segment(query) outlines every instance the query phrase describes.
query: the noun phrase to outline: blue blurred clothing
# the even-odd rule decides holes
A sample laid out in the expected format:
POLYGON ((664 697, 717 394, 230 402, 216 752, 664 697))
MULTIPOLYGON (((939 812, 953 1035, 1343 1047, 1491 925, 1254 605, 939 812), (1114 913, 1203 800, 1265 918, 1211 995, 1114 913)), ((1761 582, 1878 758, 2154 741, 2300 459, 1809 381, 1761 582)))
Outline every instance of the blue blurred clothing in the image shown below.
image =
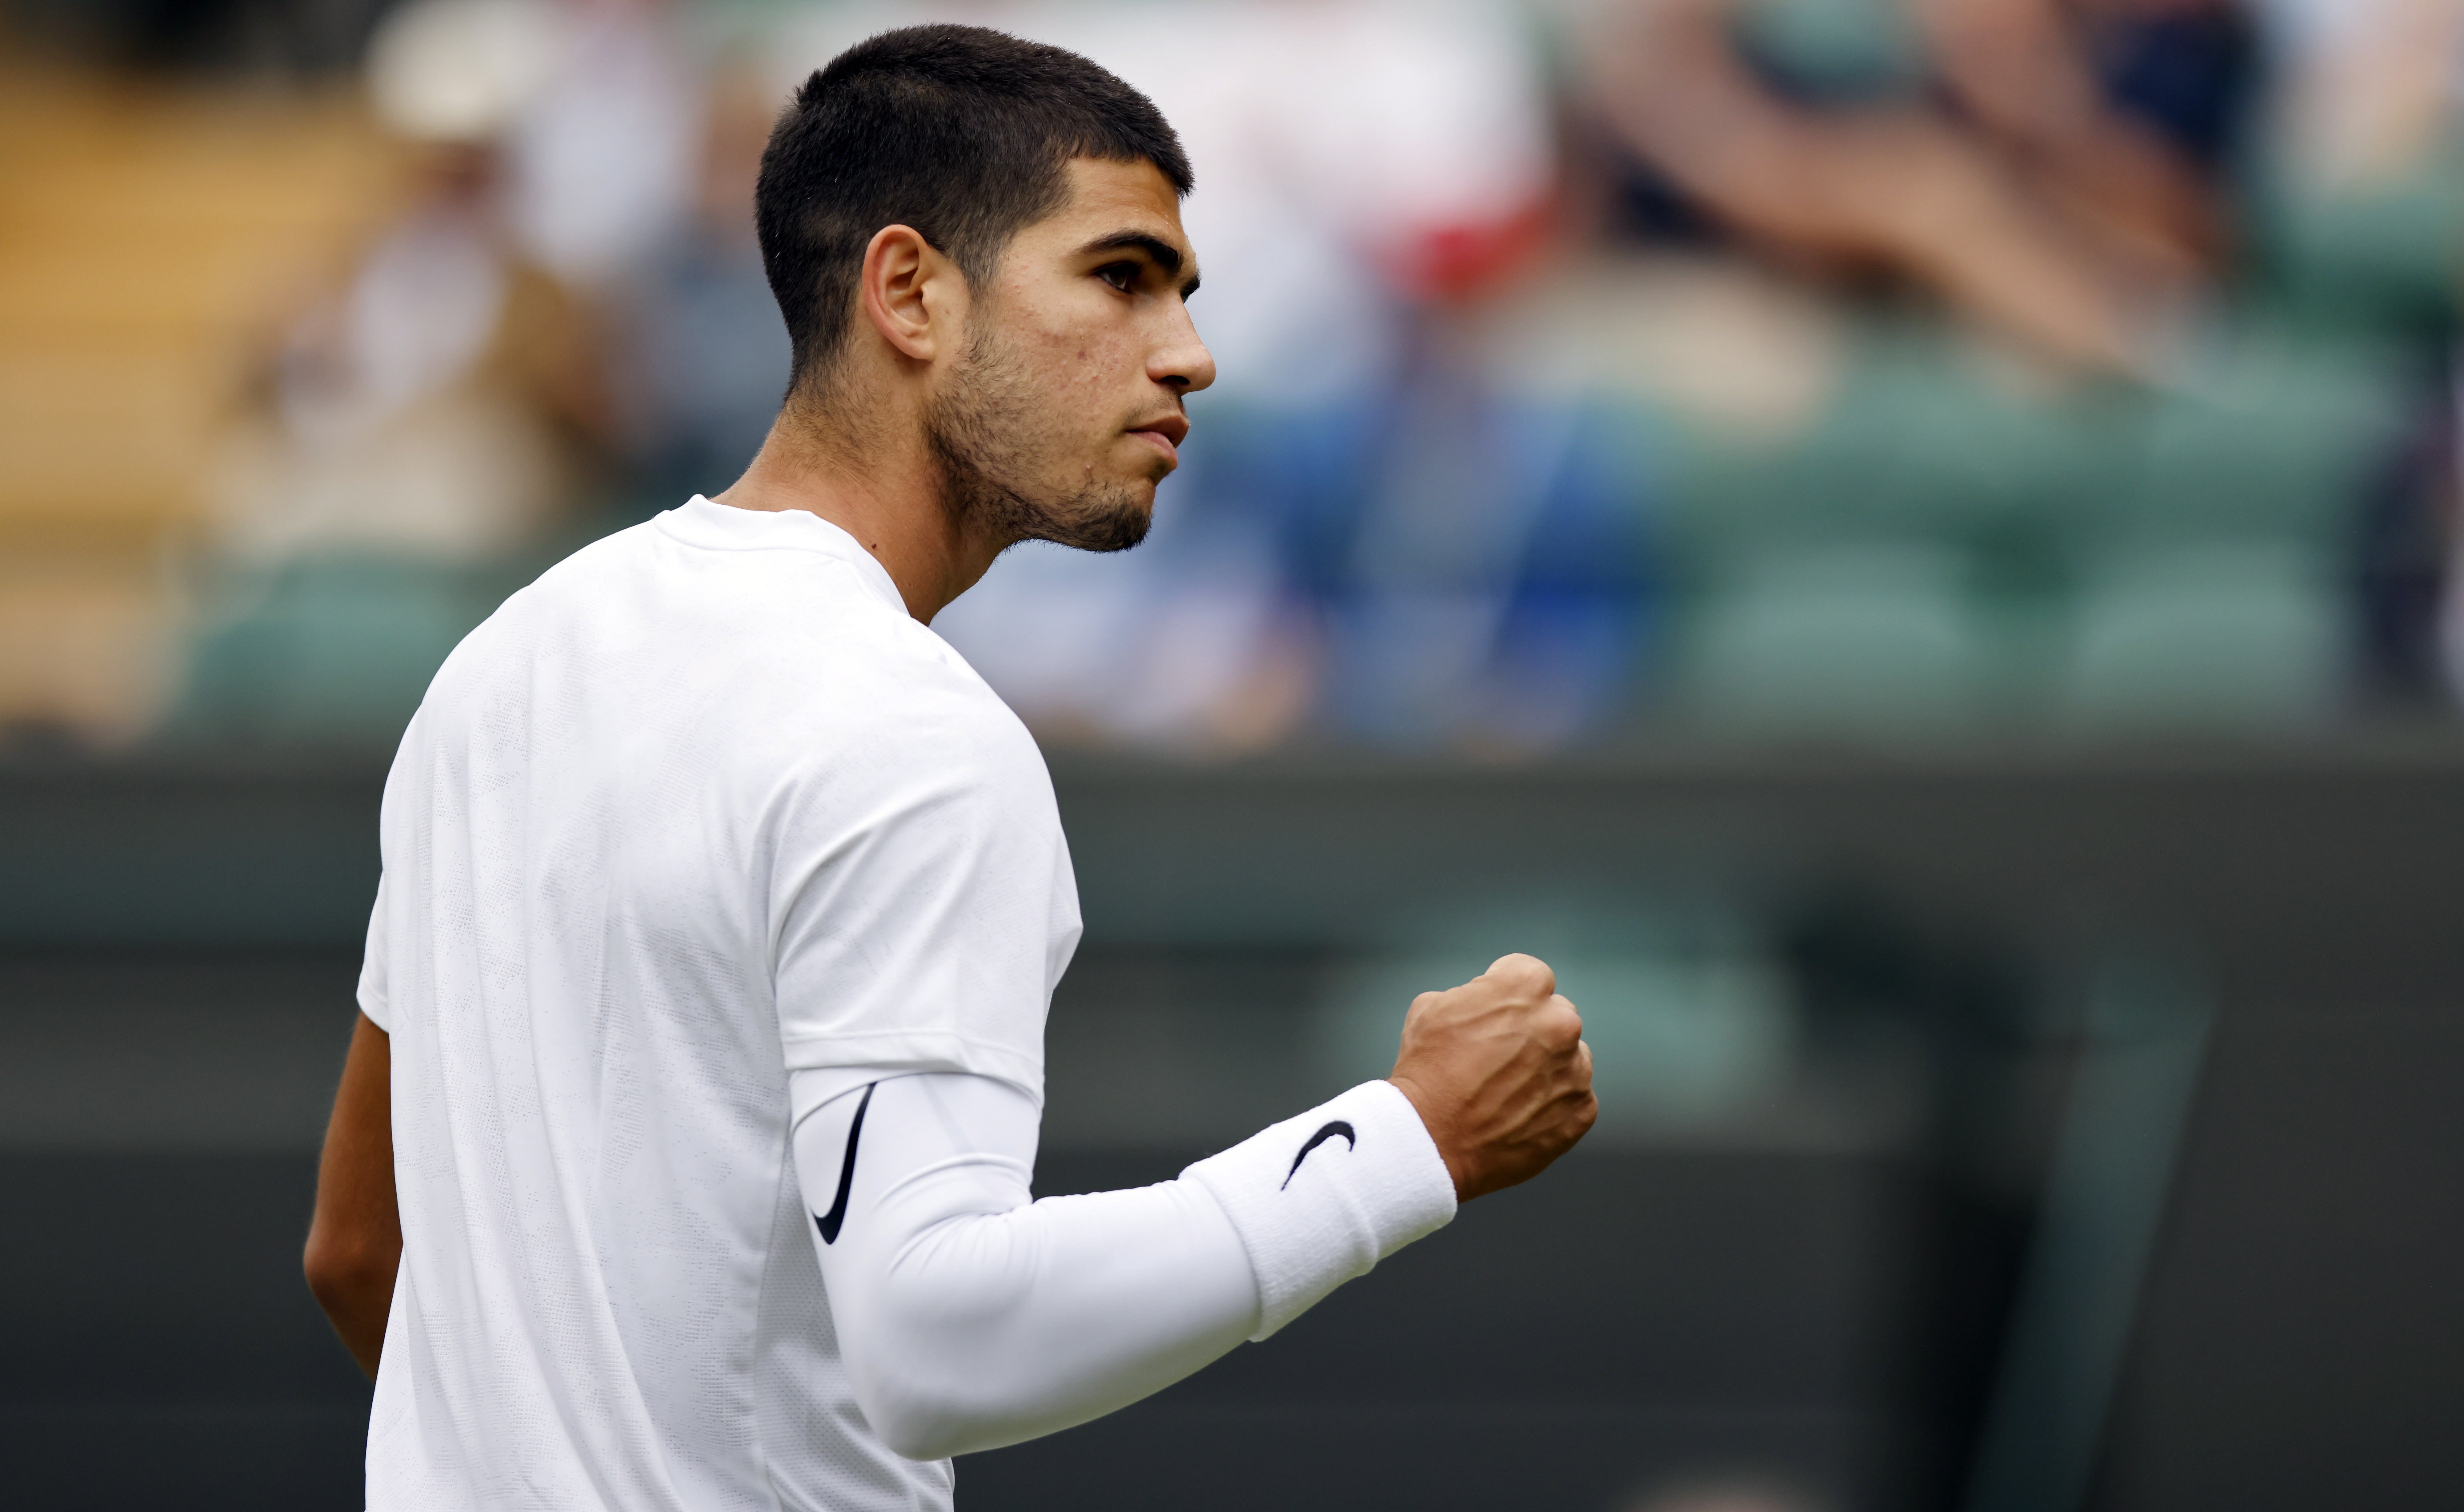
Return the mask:
POLYGON ((719 492, 736 478, 759 449, 787 388, 791 347, 752 238, 735 231, 696 224, 671 236, 636 274, 620 337, 623 367, 619 385, 640 493, 663 502, 680 494, 719 492))

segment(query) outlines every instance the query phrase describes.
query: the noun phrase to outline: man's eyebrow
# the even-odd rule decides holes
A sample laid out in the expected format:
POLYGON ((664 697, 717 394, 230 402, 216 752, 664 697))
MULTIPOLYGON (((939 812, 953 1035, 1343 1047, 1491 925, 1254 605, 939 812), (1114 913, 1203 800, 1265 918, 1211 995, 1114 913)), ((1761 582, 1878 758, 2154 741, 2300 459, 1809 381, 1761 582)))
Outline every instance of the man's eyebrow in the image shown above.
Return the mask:
MULTIPOLYGON (((1123 230, 1089 242, 1080 249, 1082 255, 1117 251, 1136 251, 1145 252, 1169 277, 1178 274, 1184 264, 1184 255, 1177 247, 1150 233, 1133 230, 1123 230)), ((1184 300, 1196 292, 1199 283, 1199 277, 1194 273, 1179 290, 1184 300)))

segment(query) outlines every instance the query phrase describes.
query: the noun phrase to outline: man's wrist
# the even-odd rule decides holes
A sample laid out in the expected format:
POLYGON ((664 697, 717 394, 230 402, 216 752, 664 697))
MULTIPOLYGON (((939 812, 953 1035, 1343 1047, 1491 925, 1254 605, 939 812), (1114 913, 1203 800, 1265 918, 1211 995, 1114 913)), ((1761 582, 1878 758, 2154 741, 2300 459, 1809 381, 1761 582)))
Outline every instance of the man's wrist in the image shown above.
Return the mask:
POLYGON ((1385 1079, 1402 1093, 1419 1118, 1451 1180, 1458 1203, 1468 1199, 1469 1174, 1467 1164, 1458 1152, 1450 1125, 1433 1114, 1435 1100, 1405 1075, 1394 1074, 1385 1079))
POLYGON ((1368 1271, 1377 1260, 1451 1220, 1456 1205, 1453 1177, 1416 1107, 1398 1085, 1371 1081, 1189 1168, 1182 1177, 1201 1183, 1221 1203, 1248 1253, 1260 1296, 1259 1340, 1274 1332, 1345 1281, 1368 1271))

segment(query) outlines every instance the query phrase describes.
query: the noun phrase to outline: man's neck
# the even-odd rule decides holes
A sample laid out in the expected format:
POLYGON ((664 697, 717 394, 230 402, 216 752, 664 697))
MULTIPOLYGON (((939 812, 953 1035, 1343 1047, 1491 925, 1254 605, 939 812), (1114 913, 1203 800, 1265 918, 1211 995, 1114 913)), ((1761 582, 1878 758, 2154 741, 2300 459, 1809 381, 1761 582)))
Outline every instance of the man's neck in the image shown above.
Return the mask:
POLYGON ((925 624, 981 577, 1003 545, 962 528, 943 503, 940 472, 923 445, 919 427, 878 427, 906 436, 905 442, 852 437, 843 427, 819 425, 791 406, 774 425, 759 452, 737 482, 712 498, 721 505, 761 511, 803 510, 839 526, 865 547, 888 571, 911 616, 925 624))

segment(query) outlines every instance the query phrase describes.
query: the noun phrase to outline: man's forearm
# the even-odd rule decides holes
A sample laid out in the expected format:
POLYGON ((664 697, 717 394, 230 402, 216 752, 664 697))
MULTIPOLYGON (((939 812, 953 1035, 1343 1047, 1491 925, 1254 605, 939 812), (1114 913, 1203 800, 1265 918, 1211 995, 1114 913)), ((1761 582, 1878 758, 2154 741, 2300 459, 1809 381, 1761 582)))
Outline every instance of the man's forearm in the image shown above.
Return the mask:
POLYGON ((393 1172, 390 1117, 390 1044, 386 1034, 363 1016, 359 1017, 321 1155, 315 1212, 302 1264, 311 1291, 353 1357, 372 1378, 376 1373, 402 1247, 393 1172))
POLYGON ((399 1244, 389 1253, 320 1254, 312 1236, 306 1267, 311 1290, 332 1326, 362 1370, 372 1379, 377 1372, 399 1260, 399 1244))
POLYGON ((1022 1092, 979 1077, 917 1076, 891 1080, 825 1106, 797 1129, 796 1151, 842 1348, 869 1419, 892 1448, 919 1459, 986 1449, 1049 1433, 1125 1406, 1192 1372, 1249 1337, 1261 1337, 1394 1248, 1451 1216, 1454 1197, 1442 1164, 1402 1096, 1379 1083, 1194 1167, 1179 1180, 1138 1189, 1028 1201, 1037 1111, 1022 1092))

